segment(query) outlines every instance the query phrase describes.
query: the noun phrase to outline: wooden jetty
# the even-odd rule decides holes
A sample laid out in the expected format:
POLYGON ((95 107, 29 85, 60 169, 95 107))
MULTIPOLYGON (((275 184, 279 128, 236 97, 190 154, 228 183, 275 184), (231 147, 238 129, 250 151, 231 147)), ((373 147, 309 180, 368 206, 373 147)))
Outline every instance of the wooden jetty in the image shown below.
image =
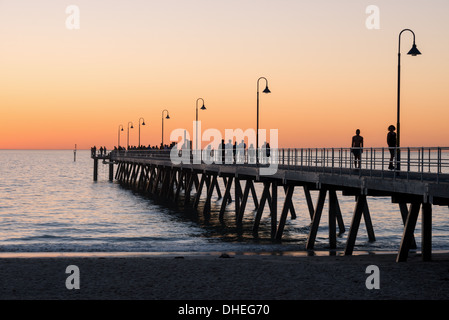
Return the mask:
POLYGON ((336 250, 338 233, 346 232, 339 204, 337 190, 344 196, 355 197, 356 201, 344 251, 345 255, 352 255, 360 223, 363 217, 370 242, 375 239, 367 197, 391 197, 392 203, 397 203, 404 225, 404 229, 396 261, 401 262, 407 260, 409 250, 416 247, 414 233, 418 217, 421 211, 422 225, 422 235, 421 248, 423 261, 431 261, 432 247, 432 209, 434 205, 449 206, 449 174, 446 170, 449 166, 449 148, 404 148, 403 154, 409 155, 401 161, 403 171, 388 170, 386 157, 390 155, 387 149, 366 149, 361 168, 355 168, 350 149, 285 149, 273 150, 269 163, 276 164, 275 174, 261 176, 261 169, 269 165, 252 163, 247 156, 241 163, 224 164, 219 154, 213 163, 207 164, 202 161, 174 164, 170 159, 170 150, 140 151, 114 151, 107 155, 100 156, 94 155, 94 180, 97 180, 98 159, 109 165, 109 180, 114 180, 114 165, 116 165, 115 179, 123 186, 150 195, 179 203, 181 191, 184 196, 184 206, 197 208, 204 189, 206 196, 203 214, 209 214, 211 205, 211 200, 214 194, 222 200, 219 215, 222 219, 226 209, 233 201, 236 222, 241 224, 250 195, 256 210, 253 225, 253 232, 257 233, 265 206, 269 207, 271 226, 271 236, 273 240, 281 240, 288 216, 295 218, 297 214, 292 199, 295 189, 300 188, 303 192, 311 221, 311 225, 306 245, 306 250, 313 250, 326 199, 328 203, 329 247, 336 250), (278 187, 285 193, 280 215, 278 215, 278 187), (255 186, 256 182, 263 185, 262 195, 258 195, 255 186), (312 201, 311 190, 318 193, 316 205, 312 201), (225 188, 221 190, 218 182, 221 178, 225 188))

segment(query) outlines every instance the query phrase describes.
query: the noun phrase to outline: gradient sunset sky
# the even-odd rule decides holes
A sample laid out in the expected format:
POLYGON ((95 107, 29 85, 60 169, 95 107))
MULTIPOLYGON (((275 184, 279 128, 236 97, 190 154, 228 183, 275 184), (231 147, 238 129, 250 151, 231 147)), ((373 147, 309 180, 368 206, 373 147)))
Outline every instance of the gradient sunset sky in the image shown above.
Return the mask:
POLYGON ((159 144, 161 140, 161 111, 168 108, 171 119, 164 122, 166 143, 172 129, 183 128, 192 131, 196 98, 203 98, 208 109, 199 113, 203 129, 256 128, 256 84, 259 77, 267 77, 271 94, 260 96, 260 128, 278 129, 279 147, 349 147, 356 129, 360 129, 367 147, 386 146, 387 127, 396 122, 397 64, 398 38, 401 29, 410 28, 416 33, 416 45, 423 55, 415 57, 406 54, 413 44, 412 34, 406 31, 401 38, 402 63, 401 102, 401 146, 449 146, 449 0, 316 0, 205 0, 123 1, 0 0, 0 149, 72 149, 76 143, 79 150, 104 145, 110 148, 117 144, 118 125, 125 126, 120 139, 125 146, 128 121, 133 121, 134 129, 130 131, 130 145, 137 145, 138 119, 143 116, 147 125, 141 128, 142 144, 159 144), (80 30, 66 29, 66 7, 76 4, 80 11, 80 30), (367 29, 368 5, 379 7, 380 29, 367 29))

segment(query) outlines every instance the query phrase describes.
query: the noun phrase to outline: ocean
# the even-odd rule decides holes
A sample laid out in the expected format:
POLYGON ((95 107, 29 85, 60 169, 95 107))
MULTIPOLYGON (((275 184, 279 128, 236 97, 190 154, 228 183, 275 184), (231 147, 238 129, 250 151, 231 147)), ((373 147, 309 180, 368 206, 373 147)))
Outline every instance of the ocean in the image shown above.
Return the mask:
MULTIPOLYGON (((108 180, 108 166, 100 163, 98 181, 93 181, 93 161, 90 157, 90 151, 78 150, 75 162, 72 150, 0 150, 0 252, 7 253, 41 252, 130 253, 136 252, 155 253, 186 252, 190 253, 219 252, 264 253, 274 252, 285 253, 304 252, 310 223, 310 217, 302 188, 296 188, 293 202, 297 216, 296 220, 288 218, 282 242, 273 242, 270 238, 270 222, 268 208, 264 212, 258 234, 255 238, 251 230, 255 212, 252 200, 249 198, 242 226, 236 228, 233 204, 229 205, 223 221, 218 220, 221 199, 213 198, 210 216, 203 216, 201 208, 205 204, 200 202, 198 210, 186 210, 181 206, 163 203, 145 197, 108 180)), ((355 253, 398 251, 401 240, 403 225, 398 205, 392 203, 389 197, 368 197, 368 203, 375 234, 376 241, 370 242, 362 219, 356 243, 355 253)), ((433 206, 432 248, 435 252, 449 250, 449 207, 433 206)), ((337 193, 346 230, 337 240, 337 252, 344 249, 355 203, 354 198, 337 193)), ((316 252, 329 253, 326 202, 315 246, 316 252)), ((419 251, 421 239, 421 225, 418 219, 415 236, 419 251)), ((282 209, 283 191, 279 189, 278 215, 282 209)), ((255 184, 259 198, 262 192, 260 184, 255 184)), ((312 191, 312 197, 315 204, 317 193, 312 191)))

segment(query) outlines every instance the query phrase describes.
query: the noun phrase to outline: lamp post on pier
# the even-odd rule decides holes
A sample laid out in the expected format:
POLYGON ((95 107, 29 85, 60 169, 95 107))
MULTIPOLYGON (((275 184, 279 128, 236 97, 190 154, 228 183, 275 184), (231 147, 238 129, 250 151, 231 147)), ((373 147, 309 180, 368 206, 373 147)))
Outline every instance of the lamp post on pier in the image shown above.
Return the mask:
POLYGON ((130 122, 128 122, 128 126, 127 137, 127 150, 129 150, 129 135, 130 123, 131 125, 131 129, 133 129, 133 124, 130 120, 130 122))
POLYGON ((120 132, 123 131, 124 131, 123 126, 124 125, 119 125, 118 128, 118 149, 120 149, 120 132))
POLYGON ((401 71, 401 36, 403 32, 408 31, 413 34, 413 45, 407 54, 413 56, 421 55, 421 52, 417 48, 415 42, 415 33, 410 29, 403 29, 399 34, 398 57, 398 72, 397 95, 397 131, 396 146, 397 146, 396 153, 396 170, 400 170, 400 132, 400 91, 401 71))
POLYGON ((142 120, 142 125, 146 125, 145 124, 144 118, 140 117, 142 118, 139 118, 139 127, 138 137, 139 135, 138 140, 138 147, 140 148, 141 145, 140 140, 140 130, 141 122, 140 120, 142 120))
POLYGON ((262 79, 264 79, 266 83, 266 87, 263 91, 263 93, 271 93, 271 92, 268 87, 268 80, 264 77, 260 77, 257 81, 257 119, 256 138, 256 163, 259 164, 259 120, 259 81, 262 79))
POLYGON ((198 98, 196 101, 196 143, 195 148, 196 152, 195 154, 197 153, 198 147, 198 101, 201 100, 202 100, 202 107, 199 109, 203 110, 207 110, 206 109, 204 102, 204 99, 202 98, 198 98))
POLYGON ((163 149, 164 143, 164 112, 166 112, 167 113, 165 119, 170 119, 169 112, 167 109, 164 109, 162 112, 162 133, 161 146, 163 149))

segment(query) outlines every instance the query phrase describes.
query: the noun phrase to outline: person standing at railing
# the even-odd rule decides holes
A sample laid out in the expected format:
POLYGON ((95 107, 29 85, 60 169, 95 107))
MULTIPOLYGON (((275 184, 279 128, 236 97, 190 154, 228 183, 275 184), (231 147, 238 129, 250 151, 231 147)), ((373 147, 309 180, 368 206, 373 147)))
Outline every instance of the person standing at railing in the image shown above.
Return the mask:
POLYGON ((394 125, 390 125, 388 128, 387 141, 390 153, 390 160, 388 169, 393 170, 394 168, 393 162, 395 157, 396 149, 396 142, 397 144, 395 129, 396 129, 394 125))
POLYGON ((252 164, 254 164, 256 162, 255 155, 255 150, 253 144, 250 144, 250 147, 248 149, 248 162, 252 164))
POLYGON ((352 137, 352 141, 351 150, 354 156, 354 164, 356 168, 361 168, 361 155, 363 151, 362 149, 363 147, 363 137, 359 135, 361 134, 359 129, 356 130, 356 135, 352 137))

